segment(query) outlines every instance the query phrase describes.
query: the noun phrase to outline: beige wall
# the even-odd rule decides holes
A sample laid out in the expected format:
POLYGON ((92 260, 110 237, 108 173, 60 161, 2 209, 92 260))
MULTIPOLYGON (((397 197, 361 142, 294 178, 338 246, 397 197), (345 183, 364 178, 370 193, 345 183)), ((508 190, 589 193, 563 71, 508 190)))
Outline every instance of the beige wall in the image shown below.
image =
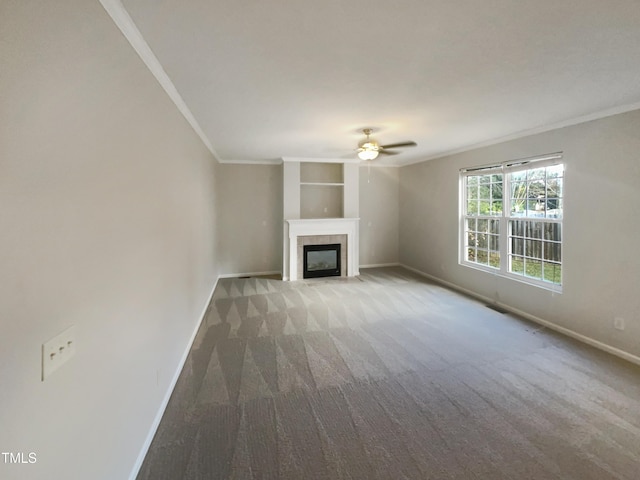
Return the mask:
POLYGON ((374 167, 360 166, 360 262, 361 266, 395 263, 399 261, 398 247, 399 235, 399 168, 391 167, 374 167))
POLYGON ((0 445, 2 452, 36 452, 36 465, 7 465, 0 460, 0 478, 22 480, 52 478, 107 480, 128 478, 217 278, 214 254, 215 229, 214 192, 215 162, 98 2, 68 0, 60 1, 4 1, 0 10, 0 93, 0 445), (77 355, 44 382, 40 382, 41 344, 72 325, 76 325, 77 355))
POLYGON ((240 274, 264 272, 282 272, 283 199, 283 176, 282 165, 256 165, 220 164, 217 180, 217 197, 221 208, 218 219, 219 242, 218 254, 221 274, 240 274))
POLYGON ((300 185, 301 192, 300 195, 301 199, 300 214, 300 218, 304 219, 325 218, 342 218, 344 209, 343 204, 344 186, 336 186, 300 185))
POLYGON ((637 252, 640 224, 637 220, 637 207, 640 203, 640 110, 594 121, 402 168, 400 202, 400 259, 402 263, 580 334, 633 354, 640 355, 640 297, 637 292, 640 281, 640 256, 637 252), (459 168, 515 159, 563 150, 566 167, 565 196, 563 293, 559 294, 458 265, 458 204, 459 168), (612 328, 615 315, 626 319, 626 331, 619 331, 612 328))
MULTIPOLYGON (((283 198, 283 165, 253 165, 221 164, 217 178, 218 203, 222 206, 218 219, 218 229, 220 237, 218 255, 221 274, 230 275, 273 271, 282 272, 283 198)), ((399 169, 391 167, 373 167, 369 169, 363 166, 359 168, 360 252, 361 265, 378 265, 398 262, 399 188, 399 169)))

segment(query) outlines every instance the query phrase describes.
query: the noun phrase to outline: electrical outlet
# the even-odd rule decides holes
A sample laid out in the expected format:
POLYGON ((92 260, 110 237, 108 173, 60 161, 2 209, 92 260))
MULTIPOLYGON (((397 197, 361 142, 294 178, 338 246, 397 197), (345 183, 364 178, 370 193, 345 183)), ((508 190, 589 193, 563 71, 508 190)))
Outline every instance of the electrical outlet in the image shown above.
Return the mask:
POLYGON ((42 345, 42 381, 49 377, 52 373, 69 360, 75 354, 76 348, 76 344, 75 327, 73 326, 42 345))
POLYGON ((614 320, 614 328, 620 330, 624 330, 625 328, 625 322, 623 318, 621 317, 615 317, 614 320))

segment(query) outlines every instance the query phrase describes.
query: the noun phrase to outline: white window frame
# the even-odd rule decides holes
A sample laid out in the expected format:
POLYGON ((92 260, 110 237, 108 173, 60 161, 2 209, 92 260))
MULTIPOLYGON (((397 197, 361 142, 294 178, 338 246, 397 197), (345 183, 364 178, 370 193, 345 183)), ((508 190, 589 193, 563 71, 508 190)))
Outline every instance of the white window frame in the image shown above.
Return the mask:
POLYGON ((549 223, 559 223, 561 232, 560 249, 563 250, 564 240, 563 222, 564 216, 565 181, 566 165, 561 152, 551 154, 487 165, 460 169, 459 186, 460 197, 459 220, 459 264, 468 267, 504 277, 538 287, 561 293, 564 275, 562 256, 559 263, 561 267, 559 284, 509 271, 511 264, 510 240, 509 235, 511 220, 534 221, 549 223), (550 166, 563 165, 562 200, 562 218, 511 216, 511 173, 550 166), (477 219, 498 220, 499 224, 499 243, 498 250, 500 257, 499 268, 466 260, 467 248, 466 219, 472 217, 477 219), (482 175, 502 174, 502 215, 480 215, 466 216, 467 198, 466 177, 482 175))

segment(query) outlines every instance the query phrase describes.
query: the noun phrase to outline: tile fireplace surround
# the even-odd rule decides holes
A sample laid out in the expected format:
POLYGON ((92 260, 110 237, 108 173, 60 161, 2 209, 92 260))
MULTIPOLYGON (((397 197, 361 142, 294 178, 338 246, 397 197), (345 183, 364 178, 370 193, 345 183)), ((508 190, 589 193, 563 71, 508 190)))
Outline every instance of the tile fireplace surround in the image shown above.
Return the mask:
MULTIPOLYGON (((295 281, 301 278, 299 265, 302 261, 302 257, 299 253, 298 244, 298 237, 306 237, 310 236, 325 237, 340 235, 346 235, 346 262, 342 262, 343 276, 354 276, 359 275, 359 253, 358 249, 359 241, 358 237, 359 223, 359 218, 332 218, 328 219, 291 219, 285 221, 288 226, 288 235, 285 240, 288 244, 288 257, 283 264, 283 280, 295 281)), ((327 238, 326 243, 336 243, 327 238)), ((326 242, 320 240, 320 245, 326 242)))

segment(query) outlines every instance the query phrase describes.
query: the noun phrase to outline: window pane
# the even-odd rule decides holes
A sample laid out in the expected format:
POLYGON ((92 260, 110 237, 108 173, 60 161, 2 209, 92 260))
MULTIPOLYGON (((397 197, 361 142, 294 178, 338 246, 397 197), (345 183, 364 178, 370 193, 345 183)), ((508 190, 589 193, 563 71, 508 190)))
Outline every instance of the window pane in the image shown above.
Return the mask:
POLYGON ((526 180, 526 170, 524 171, 520 171, 512 173, 511 176, 513 182, 525 182, 526 180))
POLYGON ((500 224, 499 220, 489 220, 489 232, 495 234, 499 234, 500 232, 499 226, 500 224))
POLYGON ((516 255, 524 255, 524 240, 519 238, 512 238, 511 243, 511 253, 515 254, 516 255))
POLYGON ((545 206, 547 211, 558 209, 559 205, 559 197, 548 195, 546 199, 546 204, 545 206))
POLYGON ((544 247, 544 259, 559 262, 561 261, 561 244, 553 242, 545 242, 544 247))
POLYGON ((524 272, 524 258, 519 256, 513 256, 511 260, 511 272, 521 274, 525 273, 524 272))
POLYGON ((499 200, 503 198, 503 187, 502 182, 496 182, 498 183, 493 183, 491 186, 491 198, 494 200, 499 200))
POLYGON ((491 181, 491 175, 483 175, 479 177, 479 182, 481 185, 485 184, 489 184, 491 181))
POLYGON ((557 165, 553 166, 547 167, 547 179, 561 177, 563 176, 564 166, 561 164, 557 165))
POLYGON ((477 215, 478 213, 478 204, 477 200, 469 200, 467 203, 467 207, 466 214, 469 215, 477 215))
POLYGON ((477 231, 480 232, 487 232, 488 230, 488 220, 484 219, 478 219, 477 222, 477 231))
POLYGON ((526 215, 533 218, 540 217, 545 217, 545 200, 544 196, 539 196, 537 197, 527 199, 527 211, 526 215))
POLYGON ((544 237, 546 240, 561 241, 561 225, 558 223, 546 223, 544 227, 544 237))
POLYGON ((546 186, 544 181, 537 181, 533 182, 529 182, 527 185, 527 198, 535 200, 540 199, 544 199, 546 192, 546 186))
POLYGON ((475 233, 473 232, 468 232, 467 237, 467 246, 474 247, 476 246, 476 242, 475 233))
POLYGON ((532 238, 542 238, 543 230, 543 223, 541 222, 526 222, 527 224, 527 235, 525 236, 532 238))
POLYGON ((499 216, 502 215, 503 209, 503 202, 499 200, 500 201, 493 201, 491 209, 491 214, 495 216, 499 216))
POLYGON ((557 178, 559 179, 554 179, 550 182, 549 183, 549 187, 550 191, 554 194, 551 196, 563 197, 563 178, 557 178))
POLYGON ((561 199, 554 197, 549 197, 547 199, 547 203, 546 218, 557 218, 561 217, 561 199))
POLYGON ((519 214, 526 210, 525 206, 526 196, 526 183, 520 182, 512 182, 511 187, 511 214, 519 214))
POLYGON ((477 246, 480 248, 482 248, 486 249, 487 247, 487 234, 483 233, 479 233, 481 234, 478 234, 477 242, 477 246))
POLYGON ((487 251, 479 250, 478 248, 477 254, 477 258, 476 263, 487 265, 488 263, 488 256, 487 251))
POLYGON ((468 187, 467 188, 467 199, 469 200, 478 198, 478 190, 476 186, 470 186, 468 187))
POLYGON ((500 256, 498 252, 490 252, 490 258, 489 262, 490 266, 494 267, 495 268, 499 268, 500 266, 500 256))
POLYGON ((545 262, 543 264, 543 280, 554 283, 559 284, 561 283, 561 265, 553 263, 545 262))
POLYGON ((549 197, 562 197, 562 179, 550 179, 546 185, 546 195, 549 197))
POLYGON ((495 235, 489 235, 489 249, 494 251, 498 251, 499 249, 499 236, 495 235))
POLYGON ((540 182, 540 180, 543 184, 546 176, 546 169, 547 168, 543 167, 542 168, 538 168, 532 169, 526 171, 527 175, 527 181, 530 182, 540 182))
POLYGON ((466 229, 469 231, 473 231, 477 230, 476 226, 477 224, 477 220, 472 218, 473 219, 466 219, 466 229))
POLYGON ((539 260, 525 258, 525 275, 535 278, 540 279, 542 278, 542 262, 539 260))
POLYGON ((525 240, 525 256, 535 258, 542 258, 542 242, 535 240, 525 240))
POLYGON ((558 204, 557 210, 553 212, 554 214, 552 218, 556 218, 560 219, 563 218, 563 204, 564 202, 562 198, 559 198, 557 202, 558 204))
POLYGON ((524 227, 525 223, 526 222, 517 220, 518 221, 510 221, 510 228, 511 232, 509 233, 513 236, 516 236, 523 237, 525 232, 524 231, 524 227))
POLYGON ((476 257, 475 253, 475 249, 471 248, 469 248, 468 247, 467 252, 466 260, 473 262, 475 262, 476 257))
POLYGON ((486 200, 482 200, 482 198, 479 202, 479 214, 482 215, 490 215, 491 213, 491 203, 488 199, 486 200))

